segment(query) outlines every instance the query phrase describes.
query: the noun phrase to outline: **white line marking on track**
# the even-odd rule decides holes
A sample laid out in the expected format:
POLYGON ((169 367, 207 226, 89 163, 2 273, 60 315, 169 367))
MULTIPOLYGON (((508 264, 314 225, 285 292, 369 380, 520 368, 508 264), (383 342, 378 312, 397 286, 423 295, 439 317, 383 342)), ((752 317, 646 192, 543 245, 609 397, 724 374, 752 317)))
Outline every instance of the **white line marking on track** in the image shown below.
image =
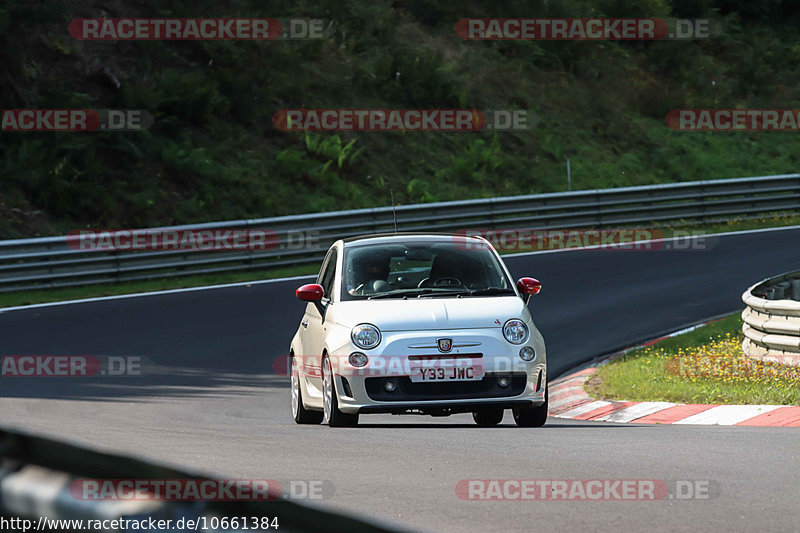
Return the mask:
POLYGON ((578 395, 572 395, 562 398, 560 398, 555 401, 549 401, 549 409, 555 409, 573 402, 588 398, 585 394, 580 394, 578 395))
POLYGON ((0 308, 0 313, 11 311, 49 307, 73 304, 77 304, 139 297, 160 295, 207 290, 272 283, 287 281, 311 279, 316 279, 316 275, 299 276, 249 281, 215 285, 163 290, 147 292, 135 293, 71 300, 44 303, 2 308, 0 308))
POLYGON ((597 409, 611 405, 611 402, 603 401, 595 401, 584 405, 560 414, 554 416, 565 418, 572 418, 597 409))
POLYGON ((674 406, 674 403, 666 402, 642 402, 610 413, 594 420, 598 421, 626 423, 642 417, 662 410, 674 406))
POLYGON ((677 424, 712 425, 733 425, 735 424, 781 407, 777 405, 720 405, 672 423, 677 424))

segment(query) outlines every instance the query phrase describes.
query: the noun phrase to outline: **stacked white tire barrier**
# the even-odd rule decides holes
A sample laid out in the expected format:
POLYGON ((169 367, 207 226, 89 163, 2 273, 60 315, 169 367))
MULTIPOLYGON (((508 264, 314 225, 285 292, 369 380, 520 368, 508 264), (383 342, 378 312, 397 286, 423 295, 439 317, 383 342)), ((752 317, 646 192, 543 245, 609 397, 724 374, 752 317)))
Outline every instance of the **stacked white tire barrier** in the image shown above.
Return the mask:
POLYGON ((752 286, 741 296, 746 306, 742 314, 744 339, 743 348, 745 355, 764 360, 792 364, 800 364, 800 270, 764 280, 752 286))

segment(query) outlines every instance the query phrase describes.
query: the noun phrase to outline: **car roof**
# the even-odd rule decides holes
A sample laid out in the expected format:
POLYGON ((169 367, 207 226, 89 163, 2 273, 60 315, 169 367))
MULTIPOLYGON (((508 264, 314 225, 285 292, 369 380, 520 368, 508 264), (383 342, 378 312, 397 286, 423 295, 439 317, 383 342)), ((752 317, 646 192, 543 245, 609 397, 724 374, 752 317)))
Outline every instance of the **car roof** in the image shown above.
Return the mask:
POLYGON ((424 233, 402 232, 400 233, 393 233, 371 234, 347 238, 342 240, 345 246, 354 244, 358 245, 375 244, 383 244, 401 241, 407 241, 411 240, 433 242, 452 242, 453 238, 465 239, 469 239, 477 241, 484 241, 481 237, 470 236, 461 234, 441 233, 424 233))

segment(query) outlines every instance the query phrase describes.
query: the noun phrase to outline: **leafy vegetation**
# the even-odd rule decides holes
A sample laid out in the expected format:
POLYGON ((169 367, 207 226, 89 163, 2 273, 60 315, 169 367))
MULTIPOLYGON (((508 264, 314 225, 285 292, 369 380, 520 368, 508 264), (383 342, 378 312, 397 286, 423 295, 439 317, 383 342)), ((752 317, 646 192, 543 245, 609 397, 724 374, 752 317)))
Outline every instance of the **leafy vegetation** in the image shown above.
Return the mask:
POLYGON ((139 227, 387 205, 391 194, 399 204, 566 190, 565 159, 571 158, 573 188, 606 187, 796 171, 800 154, 792 133, 692 133, 671 131, 663 121, 669 109, 685 107, 799 107, 800 49, 794 37, 800 9, 780 0, 753 3, 742 0, 577 0, 573 2, 409 1, 336 2, 232 0, 124 0, 110 4, 87 4, 76 0, 6 1, 0 7, 0 90, 3 108, 112 108, 149 110, 155 121, 147 132, 47 133, 0 133, 0 238, 64 233, 78 227, 139 227), (462 41, 452 29, 459 18, 486 16, 587 17, 711 17, 723 25, 723 33, 709 40, 642 42, 462 41), (272 126, 272 117, 279 108, 439 108, 526 109, 537 117, 530 132, 398 133, 286 133, 272 126), (70 38, 66 25, 76 17, 307 17, 333 20, 335 31, 330 39, 286 41, 80 41, 70 38))
POLYGON ((652 346, 633 351, 601 367, 586 385, 588 391, 598 398, 634 401, 666 401, 683 403, 800 405, 800 367, 756 360, 745 357, 742 352, 741 319, 737 313, 726 318, 677 337, 666 339, 652 346))

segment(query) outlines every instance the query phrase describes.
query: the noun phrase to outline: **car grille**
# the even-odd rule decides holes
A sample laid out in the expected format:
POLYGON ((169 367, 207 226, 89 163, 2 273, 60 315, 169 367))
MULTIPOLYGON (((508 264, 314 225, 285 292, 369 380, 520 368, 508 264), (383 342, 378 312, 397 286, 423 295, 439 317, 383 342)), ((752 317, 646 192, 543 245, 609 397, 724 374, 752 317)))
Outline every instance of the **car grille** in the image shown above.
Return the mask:
POLYGON ((444 359, 479 359, 483 358, 483 354, 479 353, 454 353, 450 352, 448 353, 444 353, 421 355, 408 355, 408 361, 432 361, 444 359))
POLYGON ((385 377, 365 378, 366 391, 369 398, 375 401, 395 401, 399 402, 486 398, 497 398, 517 396, 524 391, 527 381, 527 374, 520 372, 509 374, 487 373, 481 381, 428 382, 412 382, 408 376, 402 376, 391 378, 397 382, 397 388, 392 392, 387 392, 384 387, 385 377), (505 388, 498 386, 497 379, 502 376, 511 377, 511 383, 505 388))

